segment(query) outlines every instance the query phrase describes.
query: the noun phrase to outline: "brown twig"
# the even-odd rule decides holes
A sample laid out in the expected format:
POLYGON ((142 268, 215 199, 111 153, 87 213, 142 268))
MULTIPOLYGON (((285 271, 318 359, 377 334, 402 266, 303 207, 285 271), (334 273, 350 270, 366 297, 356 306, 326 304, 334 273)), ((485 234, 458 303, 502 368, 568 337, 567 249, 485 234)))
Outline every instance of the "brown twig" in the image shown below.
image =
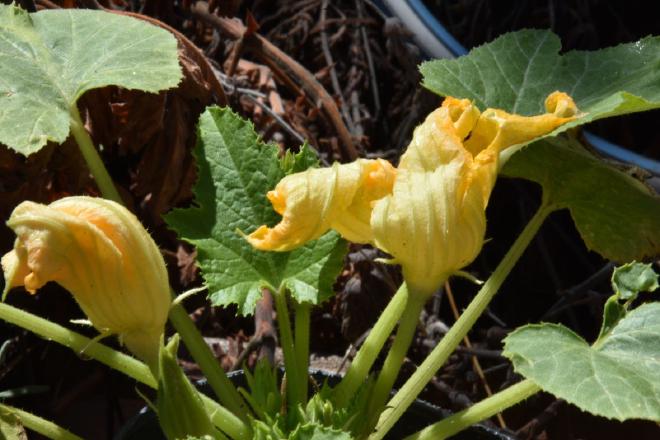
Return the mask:
POLYGON ((321 29, 320 33, 321 37, 321 45, 325 60, 329 70, 332 86, 337 97, 340 101, 342 115, 352 134, 356 133, 355 132, 352 119, 345 104, 346 102, 341 89, 338 79, 328 40, 328 36, 326 31, 328 0, 323 0, 320 17, 321 21, 321 29))
POLYGON ((465 394, 456 390, 445 382, 435 377, 433 377, 430 383, 434 386, 434 388, 444 395, 451 403, 454 410, 458 409, 462 410, 472 406, 473 403, 469 397, 465 394))
MULTIPOLYGON (((337 105, 327 91, 316 79, 313 74, 263 37, 257 34, 253 34, 246 38, 245 43, 246 49, 252 51, 264 64, 268 65, 276 76, 296 93, 302 94, 314 105, 320 105, 334 127, 341 140, 344 159, 353 160, 359 157, 353 139, 340 114, 337 105)), ((239 39, 244 33, 245 26, 238 20, 219 17, 209 13, 207 3, 200 1, 190 8, 194 16, 217 28, 223 34, 233 39, 239 39)))
POLYGON ((231 52, 229 66, 226 73, 228 77, 233 77, 244 49, 245 41, 246 37, 248 37, 252 34, 255 33, 258 27, 255 20, 253 19, 251 15, 248 15, 248 25, 241 36, 236 42, 234 47, 231 52))
MULTIPOLYGON (((472 355, 471 359, 474 369, 481 381, 486 394, 490 397, 493 393, 487 381, 483 370, 476 355, 472 355)), ((445 282, 445 289, 448 301, 455 319, 457 320, 460 315, 450 287, 449 282, 445 282)), ((502 428, 506 428, 506 424, 501 413, 496 416, 499 424, 502 428)), ((468 349, 472 349, 472 345, 467 335, 464 338, 464 344, 468 349)))
POLYGON ((565 402, 564 400, 559 399, 554 401, 549 405, 539 414, 522 427, 516 431, 516 436, 522 438, 532 438, 546 425, 552 420, 557 417, 558 414, 565 402))
POLYGON ((61 7, 52 1, 48 0, 36 0, 35 3, 40 6, 47 9, 61 9, 61 7))
MULTIPOLYGON (((246 93, 245 97, 254 104, 260 107, 270 116, 286 131, 302 145, 306 141, 299 133, 271 109, 269 106, 250 95, 246 93)), ((329 165, 326 160, 325 165, 329 165)))
POLYGON ((255 310, 255 334, 233 364, 231 370, 235 370, 242 367, 249 354, 255 350, 259 349, 258 357, 267 359, 274 366, 274 358, 277 339, 273 323, 273 299, 272 294, 269 289, 264 288, 262 291, 262 298, 257 302, 255 310))
POLYGON ((82 7, 88 9, 100 10, 104 10, 107 9, 103 7, 98 1, 94 0, 77 0, 77 3, 82 7))
MULTIPOLYGON (((381 112, 381 107, 379 91, 375 67, 374 64, 366 31, 363 24, 360 27, 360 32, 365 52, 370 75, 370 88, 372 91, 374 102, 374 111, 375 109, 374 119, 378 119, 381 112)), ((355 0, 356 7, 359 19, 362 19, 364 11, 363 0, 355 0)))

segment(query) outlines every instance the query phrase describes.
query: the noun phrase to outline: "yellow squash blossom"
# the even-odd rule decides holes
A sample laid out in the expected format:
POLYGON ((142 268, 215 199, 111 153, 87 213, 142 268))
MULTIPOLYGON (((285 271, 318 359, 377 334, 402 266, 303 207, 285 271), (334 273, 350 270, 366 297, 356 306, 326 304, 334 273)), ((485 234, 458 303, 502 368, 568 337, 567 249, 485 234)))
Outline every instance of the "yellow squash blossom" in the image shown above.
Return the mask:
POLYGON ((48 205, 25 201, 15 208, 7 224, 18 235, 13 250, 1 257, 5 280, 5 295, 11 287, 24 286, 31 294, 51 280, 70 291, 95 328, 104 333, 117 334, 128 349, 151 365, 156 365, 160 340, 167 318, 171 300, 165 263, 155 243, 135 216, 119 204, 103 199, 82 196, 64 198, 48 205))
POLYGON ((496 109, 487 109, 482 113, 468 100, 449 97, 416 128, 413 137, 396 170, 379 160, 377 178, 364 178, 363 166, 374 162, 362 160, 346 165, 334 165, 331 169, 313 170, 288 176, 268 196, 277 212, 284 215, 282 221, 273 228, 262 226, 247 238, 256 248, 277 251, 290 250, 320 236, 329 228, 335 229, 350 241, 373 244, 392 255, 394 262, 402 266, 404 277, 412 291, 428 296, 451 275, 472 261, 483 246, 486 223, 485 211, 498 171, 499 154, 508 147, 527 142, 546 134, 575 117, 577 109, 569 95, 555 91, 546 100, 546 114, 528 117, 512 114, 496 109), (354 194, 361 194, 358 203, 354 202, 354 194))
POLYGON ((389 162, 381 159, 375 160, 360 159, 349 164, 341 165, 335 163, 331 168, 310 169, 304 172, 293 174, 282 179, 275 189, 266 194, 276 212, 283 216, 281 222, 272 228, 263 225, 246 238, 256 248, 264 250, 286 251, 303 245, 308 241, 316 239, 332 228, 339 232, 347 240, 359 243, 368 243, 373 241, 370 223, 372 202, 390 193, 394 182, 395 170, 389 162))
POLYGON ((416 128, 411 143, 401 159, 393 192, 376 203, 371 220, 376 246, 392 255, 394 262, 402 266, 403 274, 411 290, 429 296, 451 275, 470 263, 479 253, 483 245, 486 226, 485 210, 497 176, 499 153, 507 147, 527 142, 546 134, 572 119, 577 110, 571 98, 561 92, 555 92, 546 99, 547 114, 529 117, 509 114, 501 110, 488 109, 482 113, 469 101, 447 98, 441 107, 430 114, 422 124, 416 128))

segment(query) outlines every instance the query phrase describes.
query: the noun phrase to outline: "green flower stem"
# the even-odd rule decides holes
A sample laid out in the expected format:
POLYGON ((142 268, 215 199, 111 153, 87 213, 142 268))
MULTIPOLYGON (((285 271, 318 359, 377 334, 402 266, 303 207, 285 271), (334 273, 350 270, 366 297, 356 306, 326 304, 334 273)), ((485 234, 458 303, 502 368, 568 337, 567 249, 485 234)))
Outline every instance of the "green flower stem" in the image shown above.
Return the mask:
POLYGON ((377 440, 382 439, 420 393, 435 374, 442 366, 450 355, 460 343, 490 302, 538 230, 549 213, 553 211, 552 207, 547 206, 544 202, 518 237, 491 276, 459 318, 440 342, 403 386, 387 404, 379 419, 374 432, 370 435, 369 440, 377 440))
POLYGON ((286 295, 286 290, 283 286, 279 291, 273 293, 277 316, 277 321, 279 329, 280 341, 284 357, 286 379, 287 399, 288 407, 293 410, 297 409, 298 404, 302 403, 302 391, 300 388, 300 373, 298 369, 298 360, 295 352, 286 295))
MULTIPOLYGON (((210 349, 206 344, 181 304, 173 304, 170 313, 170 321, 184 341, 188 349, 206 377, 210 386, 223 404, 232 412, 238 416, 244 421, 248 421, 248 410, 243 400, 218 363, 210 349)), ((70 110, 72 119, 71 130, 83 156, 102 193, 103 197, 124 205, 122 200, 82 121, 77 107, 73 105, 70 110)))
POLYGON ((535 394, 541 390, 535 383, 529 380, 524 380, 477 403, 467 409, 452 415, 406 438, 405 440, 438 440, 445 439, 465 429, 474 424, 491 417, 535 394))
MULTIPOLYGON (((157 388, 157 382, 147 365, 130 356, 119 352, 64 327, 32 314, 0 302, 0 319, 30 331, 46 339, 68 347, 84 357, 94 359, 152 388, 157 388)), ((219 428, 235 439, 246 440, 250 439, 251 435, 249 426, 228 410, 211 399, 200 394, 215 426, 219 428)))
POLYGON ((294 345, 298 371, 303 374, 299 374, 299 386, 303 405, 306 404, 308 395, 308 378, 307 374, 309 361, 310 319, 311 304, 307 303, 295 303, 295 338, 294 345))
POLYGON ((64 327, 52 322, 4 303, 0 303, 0 319, 30 331, 48 340, 53 341, 70 348, 85 358, 92 358, 119 371, 132 378, 153 388, 158 385, 150 370, 145 364, 130 356, 119 352, 64 327))
POLYGON ((344 407, 354 395, 367 378, 369 371, 374 362, 398 321, 407 303, 408 297, 408 290, 405 281, 399 288, 388 304, 371 330, 368 336, 352 362, 346 374, 339 384, 333 390, 333 401, 336 407, 344 407))
POLYGON ((381 371, 378 376, 369 404, 368 420, 370 430, 377 420, 391 391, 412 340, 419 321, 419 316, 428 296, 417 295, 410 293, 403 313, 401 317, 396 335, 394 341, 386 358, 381 371))
POLYGON ((8 412, 17 417, 23 426, 44 436, 50 439, 59 440, 83 440, 82 438, 59 426, 52 422, 25 411, 18 408, 2 404, 0 404, 0 412, 8 412))
POLYGON ((238 392, 235 386, 231 382, 208 346, 190 318, 185 309, 181 304, 173 304, 170 310, 169 319, 171 323, 184 342, 188 350, 200 367, 206 378, 208 383, 224 407, 240 418, 246 423, 248 420, 248 409, 243 399, 238 392))
POLYGON ((95 180, 104 198, 112 200, 123 205, 124 204, 99 154, 94 145, 92 140, 83 123, 80 114, 75 104, 70 107, 71 125, 71 131, 87 164, 89 169, 95 180))

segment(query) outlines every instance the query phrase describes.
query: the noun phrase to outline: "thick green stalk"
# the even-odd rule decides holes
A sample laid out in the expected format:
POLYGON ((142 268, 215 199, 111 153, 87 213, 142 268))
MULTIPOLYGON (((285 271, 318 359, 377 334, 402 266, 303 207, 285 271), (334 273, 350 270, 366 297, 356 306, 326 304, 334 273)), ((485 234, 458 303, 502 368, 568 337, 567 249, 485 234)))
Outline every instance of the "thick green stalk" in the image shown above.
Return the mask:
POLYGON ((370 436, 368 440, 377 440, 382 439, 415 399, 463 339, 486 308, 540 227, 547 216, 553 209, 543 203, 536 213, 520 234, 494 272, 456 322, 415 372, 389 402, 380 417, 374 431, 370 436))
MULTIPOLYGON (((152 388, 157 388, 157 383, 148 366, 134 358, 119 352, 64 327, 32 314, 0 302, 0 319, 30 331, 46 339, 68 347, 87 358, 92 358, 152 388)), ((214 424, 235 439, 248 439, 252 437, 249 426, 228 410, 211 399, 200 394, 214 424)))
POLYGON ((206 378, 209 385, 225 408, 229 409, 234 414, 239 417, 246 423, 248 419, 248 409, 245 402, 229 379, 212 352, 197 329, 184 308, 181 304, 173 304, 170 310, 169 319, 175 329, 184 342, 189 352, 200 367, 206 378))
POLYGON ((25 411, 18 408, 2 404, 0 404, 0 412, 9 412, 16 416, 23 426, 50 439, 59 440, 83 440, 82 438, 59 426, 52 422, 25 411))
POLYGON ((401 317, 396 335, 394 341, 386 358, 381 371, 378 376, 369 404, 368 418, 369 419, 369 430, 377 420, 391 391, 412 340, 419 321, 419 316, 427 298, 426 296, 415 295, 415 293, 411 291, 405 309, 401 317))
MULTIPOLYGON (((248 409, 243 400, 220 366, 213 354, 194 325, 183 307, 179 304, 173 304, 169 314, 170 321, 180 335, 194 359, 199 365, 209 384, 222 403, 231 411, 244 421, 248 421, 248 409)), ((104 197, 119 203, 124 204, 115 186, 90 137, 85 128, 76 105, 71 107, 71 115, 72 119, 71 130, 82 154, 104 197)))
POLYGON ((131 356, 121 353, 95 341, 57 324, 4 303, 0 303, 0 319, 30 331, 48 340, 53 341, 70 348, 82 356, 92 358, 132 378, 153 388, 157 387, 157 383, 148 367, 144 364, 131 356))
POLYGON ((465 429, 474 424, 489 418, 533 395, 540 391, 540 388, 533 382, 529 380, 524 380, 477 403, 467 409, 452 415, 406 438, 405 440, 440 440, 445 439, 465 429))
MULTIPOLYGON (((273 292, 275 303, 281 345, 284 357, 286 380, 286 390, 288 407, 293 411, 302 403, 302 391, 300 388, 300 377, 301 373, 298 368, 298 361, 294 347, 294 342, 292 333, 285 288, 281 288, 278 292, 273 292)), ((303 372, 306 378, 308 372, 303 372)))
POLYGON ((300 372, 298 380, 300 381, 298 386, 300 390, 303 405, 306 404, 308 395, 308 376, 307 374, 309 361, 310 325, 310 318, 311 304, 307 303, 299 303, 295 302, 295 315, 294 346, 296 357, 298 371, 300 372))
POLYGON ((403 312, 408 300, 408 290, 405 281, 399 288, 382 313, 358 352, 341 382, 333 389, 333 401, 336 407, 344 407, 354 395, 367 378, 369 371, 398 321, 403 312))
POLYGON ((87 164, 89 169, 95 180, 104 198, 109 199, 121 204, 124 204, 98 152, 95 147, 89 134, 85 128, 76 105, 75 104, 70 108, 71 124, 71 131, 87 164))

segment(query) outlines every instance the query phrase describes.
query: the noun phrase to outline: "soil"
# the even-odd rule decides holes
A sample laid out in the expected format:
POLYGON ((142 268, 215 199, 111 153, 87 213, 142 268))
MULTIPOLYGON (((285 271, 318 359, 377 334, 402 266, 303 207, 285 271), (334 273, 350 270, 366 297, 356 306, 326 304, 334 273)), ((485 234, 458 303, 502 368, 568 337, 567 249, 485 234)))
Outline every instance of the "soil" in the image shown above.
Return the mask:
MULTIPOLYGON (((411 137, 412 128, 442 100, 420 88, 416 66, 423 56, 400 23, 383 15, 370 1, 272 0, 193 1, 20 1, 26 7, 99 7, 140 12, 178 30, 185 79, 178 89, 154 95, 110 88, 89 92, 79 103, 95 142, 104 146, 103 157, 123 195, 163 249, 173 286, 179 292, 202 283, 194 264, 195 250, 179 240, 164 226, 161 215, 173 208, 190 204, 196 168, 190 152, 195 142, 195 122, 207 104, 227 105, 254 122, 263 139, 294 150, 306 138, 326 162, 351 160, 355 155, 396 160, 411 137), (235 17, 238 22, 218 21, 217 17, 235 17)), ((609 294, 611 264, 586 249, 566 212, 553 213, 470 335, 471 347, 458 350, 421 397, 446 408, 457 411, 484 397, 486 383, 494 392, 519 380, 501 354, 502 340, 510 330, 529 322, 550 321, 564 323, 590 341, 597 335, 603 303, 609 294), (485 380, 476 372, 472 358, 478 358, 485 380)), ((110 439, 144 402, 135 393, 136 384, 99 364, 17 328, 1 324, 0 340, 9 342, 7 356, 0 366, 0 390, 33 385, 48 387, 11 400, 13 404, 53 420, 88 439, 110 439)), ((340 371, 402 279, 397 269, 374 262, 379 252, 366 246, 352 246, 332 300, 313 312, 311 351, 317 367, 340 371)), ((21 200, 48 202, 69 194, 99 194, 70 140, 61 146, 51 145, 26 159, 0 146, 0 218, 5 219, 21 200)), ((542 393, 502 414, 507 430, 522 439, 659 439, 659 425, 640 421, 617 423, 594 417, 542 393)), ((499 179, 488 210, 488 244, 468 270, 482 280, 487 278, 539 204, 540 189, 529 182, 499 179)), ((201 296, 187 302, 188 309, 226 369, 236 368, 242 358, 252 362, 255 356, 242 356, 255 330, 254 318, 236 318, 235 310, 210 307, 201 296)), ((437 293, 424 312, 398 383, 410 374, 454 320, 446 291, 437 293)), ((10 294, 7 302, 68 326, 83 315, 68 293, 52 282, 33 297, 17 289, 10 294)), ((599 27, 600 14, 592 13, 579 19, 600 38, 596 43, 579 32, 569 46, 591 48, 591 44, 610 43, 610 34, 599 27)), ((496 10, 476 1, 448 2, 438 13, 458 17, 462 11, 496 10)), ((477 288, 459 279, 450 284, 458 309, 465 307, 477 288)), ((519 27, 497 17, 496 25, 468 41, 476 45, 500 32, 519 27)), ((5 225, 0 227, 0 249, 10 250, 15 236, 5 225)), ((515 2, 519 16, 536 16, 527 2, 515 2)), ((192 378, 200 377, 196 365, 184 356, 183 365, 192 378)), ((615 23, 606 29, 630 30, 615 23)), ((95 332, 81 327, 80 331, 93 336, 95 332)), ((610 16, 625 16, 617 9, 610 16)))

